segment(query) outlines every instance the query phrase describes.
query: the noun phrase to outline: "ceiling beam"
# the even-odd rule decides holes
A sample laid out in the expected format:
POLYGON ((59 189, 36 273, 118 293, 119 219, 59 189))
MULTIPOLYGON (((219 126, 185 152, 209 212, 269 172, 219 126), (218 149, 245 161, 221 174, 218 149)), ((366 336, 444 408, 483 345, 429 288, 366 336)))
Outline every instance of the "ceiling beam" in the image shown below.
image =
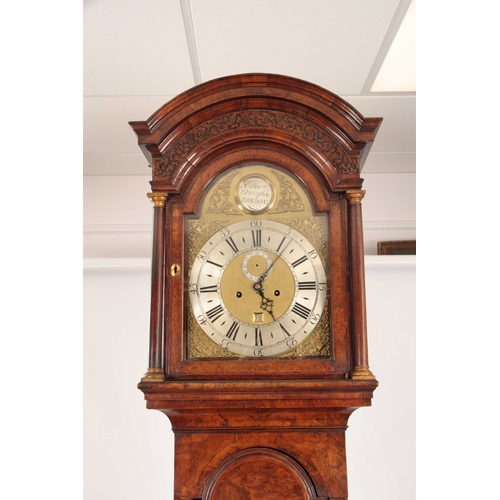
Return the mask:
POLYGON ((191 63, 194 79, 196 85, 202 83, 202 79, 197 46, 193 19, 191 9, 190 0, 180 0, 181 7, 184 25, 186 34, 191 63))
POLYGON ((413 0, 401 0, 396 10, 393 18, 370 71, 361 92, 361 95, 369 94, 374 83, 398 32, 409 8, 413 0))

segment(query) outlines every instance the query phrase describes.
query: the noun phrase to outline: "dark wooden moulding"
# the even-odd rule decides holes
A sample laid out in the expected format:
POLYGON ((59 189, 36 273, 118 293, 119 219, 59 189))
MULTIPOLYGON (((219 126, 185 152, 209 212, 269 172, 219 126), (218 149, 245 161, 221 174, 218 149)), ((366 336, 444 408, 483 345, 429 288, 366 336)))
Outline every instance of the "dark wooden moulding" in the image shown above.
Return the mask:
POLYGON ((241 500, 348 499, 345 436, 349 415, 357 408, 370 405, 377 382, 368 365, 361 200, 363 196, 361 170, 382 119, 366 118, 338 96, 310 83, 281 75, 247 74, 221 78, 194 87, 166 103, 146 121, 129 122, 152 169, 151 193, 147 194, 154 201, 154 221, 149 368, 137 387, 144 393, 148 408, 160 410, 169 417, 175 435, 174 500, 241 500), (184 216, 197 213, 202 197, 211 180, 226 169, 247 162, 261 162, 278 165, 295 175, 309 193, 317 211, 329 214, 329 266, 332 354, 330 358, 289 359, 187 360, 185 341, 186 317, 186 282, 184 216), (172 267, 177 265, 181 272, 174 276, 172 267))

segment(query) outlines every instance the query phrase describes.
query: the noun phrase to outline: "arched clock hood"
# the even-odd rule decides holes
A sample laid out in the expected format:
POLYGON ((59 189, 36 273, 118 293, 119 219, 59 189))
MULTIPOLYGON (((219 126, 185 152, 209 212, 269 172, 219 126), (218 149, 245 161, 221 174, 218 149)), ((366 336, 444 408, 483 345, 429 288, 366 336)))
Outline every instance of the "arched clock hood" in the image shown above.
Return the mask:
POLYGON ((273 148, 304 156, 316 167, 317 174, 331 191, 361 188, 360 172, 382 120, 381 118, 366 118, 342 98, 316 85, 292 77, 256 73, 224 77, 201 84, 182 93, 162 106, 145 121, 129 121, 138 138, 138 142, 152 169, 152 189, 173 194, 181 192, 197 167, 203 167, 206 160, 218 154, 222 147, 225 154, 231 150, 257 144, 272 144, 273 148))

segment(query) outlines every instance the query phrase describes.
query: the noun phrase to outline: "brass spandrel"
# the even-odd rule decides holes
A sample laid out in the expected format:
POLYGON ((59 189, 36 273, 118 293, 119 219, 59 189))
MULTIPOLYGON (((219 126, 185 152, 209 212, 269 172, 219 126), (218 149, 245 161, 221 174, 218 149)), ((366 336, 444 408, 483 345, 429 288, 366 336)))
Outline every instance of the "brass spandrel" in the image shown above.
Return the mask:
POLYGON ((277 178, 279 185, 278 201, 275 205, 269 212, 269 214, 285 214, 291 212, 305 212, 305 207, 302 198, 297 189, 288 177, 272 169, 272 174, 277 178))
POLYGON ((218 182, 211 191, 208 197, 208 206, 206 209, 206 214, 220 214, 238 216, 244 215, 234 202, 233 191, 232 186, 234 178, 238 176, 238 172, 236 171, 228 175, 218 182))

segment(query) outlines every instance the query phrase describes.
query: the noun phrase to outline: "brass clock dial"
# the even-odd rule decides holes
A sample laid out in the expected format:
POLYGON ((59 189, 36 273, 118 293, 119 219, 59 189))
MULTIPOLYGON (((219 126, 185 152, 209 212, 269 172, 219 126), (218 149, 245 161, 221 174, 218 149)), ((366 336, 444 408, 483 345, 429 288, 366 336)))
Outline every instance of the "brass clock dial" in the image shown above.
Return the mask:
POLYGON ((325 304, 327 292, 326 275, 323 265, 313 245, 302 233, 287 225, 273 220, 253 219, 231 224, 216 233, 207 240, 197 255, 190 274, 189 293, 193 314, 205 334, 223 348, 235 354, 251 357, 266 357, 278 355, 296 347, 310 335, 321 318, 325 304))

